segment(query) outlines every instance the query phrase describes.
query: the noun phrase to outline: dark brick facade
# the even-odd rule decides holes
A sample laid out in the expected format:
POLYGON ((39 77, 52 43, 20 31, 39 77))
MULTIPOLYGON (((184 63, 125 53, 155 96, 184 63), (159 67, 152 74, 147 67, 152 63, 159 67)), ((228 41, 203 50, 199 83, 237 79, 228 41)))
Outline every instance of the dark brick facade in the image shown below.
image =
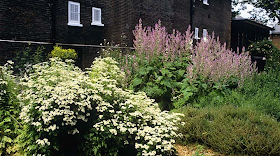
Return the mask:
MULTIPOLYGON (((209 33, 215 32, 216 35, 220 36, 221 41, 229 43, 230 39, 231 0, 209 0, 209 5, 204 5, 201 0, 109 0, 72 0, 80 3, 80 21, 83 27, 71 26, 68 25, 68 0, 0 0, 0 39, 11 40, 31 41, 55 43, 76 44, 98 45, 105 40, 111 43, 119 44, 122 46, 132 46, 133 42, 133 36, 132 32, 141 17, 144 26, 153 26, 160 19, 169 32, 172 32, 172 29, 176 29, 182 32, 186 31, 189 25, 192 25, 192 30, 196 27, 200 29, 199 36, 202 37, 202 29, 207 29, 209 33), (97 26, 91 25, 92 17, 92 7, 102 8, 102 22, 104 26, 97 26)), ((73 46, 79 54, 80 64, 83 68, 89 66, 91 61, 97 56, 96 52, 100 50, 99 48, 85 47, 77 47, 73 46)), ((9 58, 13 57, 13 45, 4 42, 0 42, 0 64, 9 58)))

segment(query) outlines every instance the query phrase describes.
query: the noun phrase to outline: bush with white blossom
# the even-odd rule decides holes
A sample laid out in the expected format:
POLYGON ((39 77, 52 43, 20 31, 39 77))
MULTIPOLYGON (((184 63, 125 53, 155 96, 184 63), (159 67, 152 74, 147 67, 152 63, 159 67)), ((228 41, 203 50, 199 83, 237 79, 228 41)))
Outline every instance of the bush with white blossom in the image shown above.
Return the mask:
POLYGON ((24 149, 25 155, 52 155, 62 149, 63 142, 59 136, 63 136, 72 138, 75 137, 77 142, 72 142, 79 147, 79 153, 82 155, 114 155, 119 154, 124 150, 140 155, 170 155, 174 154, 175 150, 173 146, 176 135, 176 125, 180 121, 179 114, 170 114, 167 112, 161 112, 154 100, 150 99, 143 93, 137 93, 119 88, 120 81, 116 80, 116 76, 120 77, 125 75, 119 69, 114 67, 115 64, 111 58, 100 59, 96 59, 87 74, 76 67, 70 62, 63 62, 56 58, 51 58, 49 62, 40 63, 33 66, 34 72, 29 75, 22 78, 21 83, 25 88, 19 96, 22 101, 22 109, 20 117, 27 126, 25 126, 25 132, 20 136, 22 141, 21 145, 24 149), (106 64, 109 59, 112 63, 112 67, 106 69, 112 69, 98 74, 100 66, 106 64), (119 73, 113 77, 111 73, 119 73))

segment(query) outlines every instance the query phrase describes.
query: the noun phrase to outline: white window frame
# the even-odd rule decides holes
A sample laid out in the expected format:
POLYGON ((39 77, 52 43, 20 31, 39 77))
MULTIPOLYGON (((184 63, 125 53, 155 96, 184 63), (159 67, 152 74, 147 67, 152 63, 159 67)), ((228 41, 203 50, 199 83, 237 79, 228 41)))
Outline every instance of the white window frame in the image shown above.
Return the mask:
POLYGON ((200 39, 199 36, 199 28, 195 27, 195 34, 194 39, 200 39))
POLYGON ((203 0, 203 4, 208 5, 209 5, 208 0, 203 0))
POLYGON ((207 39, 208 34, 207 29, 203 29, 203 38, 205 42, 207 39))
POLYGON ((68 25, 70 26, 74 26, 83 27, 83 26, 80 22, 80 3, 78 2, 68 1, 68 25), (78 7, 78 14, 77 12, 78 16, 78 19, 76 20, 71 20, 71 5, 77 5, 78 7))
POLYGON ((102 13, 101 8, 92 7, 92 21, 91 25, 102 26, 104 26, 104 23, 103 25, 101 21, 102 15, 102 13), (101 20, 98 21, 93 20, 95 19, 95 12, 96 10, 99 11, 99 19, 101 20))

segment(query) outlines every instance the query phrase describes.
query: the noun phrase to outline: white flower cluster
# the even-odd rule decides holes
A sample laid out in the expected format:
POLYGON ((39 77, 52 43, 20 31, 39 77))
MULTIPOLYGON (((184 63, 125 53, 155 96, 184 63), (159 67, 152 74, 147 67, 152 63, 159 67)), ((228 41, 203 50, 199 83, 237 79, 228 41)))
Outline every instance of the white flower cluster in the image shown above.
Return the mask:
POLYGON ((8 84, 8 81, 10 81, 15 78, 12 74, 11 68, 12 69, 13 67, 11 66, 15 63, 10 60, 3 66, 0 66, 0 101, 1 101, 3 96, 6 95, 7 91, 6 92, 5 86, 9 85, 8 84))
MULTIPOLYGON (((177 129, 176 125, 180 120, 180 114, 170 114, 166 111, 162 112, 159 108, 157 103, 155 103, 153 99, 148 98, 145 93, 141 92, 135 93, 131 91, 121 89, 116 86, 119 84, 114 84, 106 85, 107 79, 98 79, 98 81, 93 78, 93 81, 100 84, 104 84, 104 89, 102 93, 104 102, 99 103, 96 108, 97 112, 100 113, 99 117, 99 121, 93 127, 101 133, 108 131, 117 137, 120 135, 126 135, 137 136, 134 138, 135 144, 135 149, 141 152, 141 155, 160 155, 164 153, 168 155, 175 151, 173 145, 175 142, 174 137, 177 137, 176 131, 177 129), (108 101, 114 101, 110 103, 106 102, 106 96, 108 99, 108 101)), ((94 62, 92 67, 98 68, 99 63, 94 62)), ((90 74, 95 75, 94 70, 92 70, 90 74)), ((128 142, 128 140, 124 140, 124 144, 128 142)))
MULTIPOLYGON (((119 88, 121 82, 115 80, 116 78, 122 80, 125 75, 113 64, 107 66, 108 62, 113 61, 111 58, 101 59, 97 59, 94 63, 89 73, 90 77, 73 65, 63 62, 56 58, 52 58, 49 62, 44 62, 33 66, 34 73, 21 79, 21 83, 25 88, 19 96, 22 101, 22 108, 20 118, 35 129, 40 133, 57 134, 60 129, 66 128, 69 134, 73 135, 82 132, 77 125, 78 122, 87 122, 90 117, 96 117, 93 127, 100 133, 111 134, 116 137, 129 135, 134 137, 135 149, 142 155, 166 155, 171 154, 175 151, 173 145, 175 142, 173 138, 177 136, 175 132, 177 129, 176 124, 180 121, 179 114, 170 114, 166 111, 162 112, 159 108, 157 103, 147 97, 145 93, 141 92, 137 93, 119 88), (100 73, 98 69, 103 69, 105 65, 107 70, 100 73), (95 111, 97 114, 90 114, 95 111)), ((36 143, 43 146, 52 144, 48 140, 38 139, 36 143)), ((123 145, 130 144, 131 140, 123 139, 123 145)))
POLYGON ((47 138, 45 138, 41 140, 41 139, 36 140, 36 143, 41 146, 45 146, 45 145, 49 146, 50 144, 50 143, 47 138))
POLYGON ((87 122, 90 115, 89 111, 93 110, 92 106, 94 102, 98 102, 102 100, 102 98, 96 94, 103 89, 101 85, 91 83, 90 79, 78 68, 71 64, 63 62, 56 58, 52 58, 50 62, 44 62, 33 66, 34 72, 27 76, 26 74, 21 80, 21 84, 26 87, 19 96, 23 102, 20 117, 24 122, 34 126, 37 130, 46 132, 55 131, 64 126, 69 126, 69 133, 73 134, 78 133, 79 130, 74 128, 78 121, 87 122))
POLYGON ((95 80, 99 81, 102 80, 102 82, 108 84, 112 84, 116 85, 117 84, 123 86, 124 79, 125 75, 125 73, 121 71, 117 65, 118 65, 118 62, 117 62, 113 59, 111 57, 108 57, 104 58, 96 58, 91 67, 89 68, 91 72, 89 72, 90 77, 95 80))

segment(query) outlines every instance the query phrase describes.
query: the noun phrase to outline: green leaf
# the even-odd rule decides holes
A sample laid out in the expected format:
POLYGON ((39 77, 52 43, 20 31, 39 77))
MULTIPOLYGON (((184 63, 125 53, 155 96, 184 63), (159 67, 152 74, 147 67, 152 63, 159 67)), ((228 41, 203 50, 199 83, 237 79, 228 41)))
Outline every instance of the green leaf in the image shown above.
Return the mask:
POLYGON ((185 90, 182 92, 185 100, 189 100, 189 99, 193 94, 193 92, 190 92, 186 90, 185 90))
POLYGON ((205 89, 207 89, 207 84, 203 83, 205 84, 202 84, 203 89, 207 90, 205 89))
POLYGON ((183 77, 186 72, 185 70, 179 70, 178 73, 178 77, 183 77))
POLYGON ((142 79, 138 78, 135 78, 132 83, 133 83, 134 88, 135 87, 142 83, 142 79))

